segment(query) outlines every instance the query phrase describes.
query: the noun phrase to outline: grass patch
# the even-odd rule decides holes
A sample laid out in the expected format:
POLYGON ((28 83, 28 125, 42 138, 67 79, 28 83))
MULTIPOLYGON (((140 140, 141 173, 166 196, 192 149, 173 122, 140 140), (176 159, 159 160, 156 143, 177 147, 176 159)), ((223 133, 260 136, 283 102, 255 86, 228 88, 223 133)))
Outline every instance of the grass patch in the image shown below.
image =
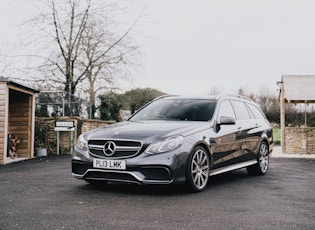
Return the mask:
POLYGON ((281 144, 281 129, 279 128, 273 128, 273 132, 274 144, 276 146, 280 146, 281 144))

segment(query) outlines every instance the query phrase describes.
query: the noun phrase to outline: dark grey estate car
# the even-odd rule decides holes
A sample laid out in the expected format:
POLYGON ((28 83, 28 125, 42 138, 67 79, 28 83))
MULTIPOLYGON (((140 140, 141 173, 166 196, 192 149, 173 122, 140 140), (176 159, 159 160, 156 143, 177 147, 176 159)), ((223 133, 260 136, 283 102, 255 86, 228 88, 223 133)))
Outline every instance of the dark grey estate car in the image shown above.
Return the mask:
POLYGON ((181 182, 186 184, 193 191, 201 191, 206 187, 209 176, 246 167, 248 172, 255 175, 264 175, 268 170, 270 154, 273 148, 272 128, 265 116, 256 104, 250 99, 241 96, 222 95, 218 96, 200 97, 162 96, 149 103, 125 121, 86 132, 79 137, 72 158, 72 173, 75 178, 83 179, 91 183, 102 182, 128 182, 140 184, 169 184, 181 182))

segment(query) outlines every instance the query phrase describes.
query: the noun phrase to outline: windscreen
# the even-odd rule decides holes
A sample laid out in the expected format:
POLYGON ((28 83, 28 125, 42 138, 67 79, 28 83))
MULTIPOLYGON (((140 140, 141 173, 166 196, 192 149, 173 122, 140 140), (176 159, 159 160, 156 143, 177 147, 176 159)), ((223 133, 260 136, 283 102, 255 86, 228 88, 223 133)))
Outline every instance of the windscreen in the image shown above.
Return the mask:
POLYGON ((194 121, 210 121, 213 115, 216 102, 211 100, 201 99, 169 99, 161 99, 153 102, 145 107, 129 119, 131 121, 154 120, 171 120, 194 121))

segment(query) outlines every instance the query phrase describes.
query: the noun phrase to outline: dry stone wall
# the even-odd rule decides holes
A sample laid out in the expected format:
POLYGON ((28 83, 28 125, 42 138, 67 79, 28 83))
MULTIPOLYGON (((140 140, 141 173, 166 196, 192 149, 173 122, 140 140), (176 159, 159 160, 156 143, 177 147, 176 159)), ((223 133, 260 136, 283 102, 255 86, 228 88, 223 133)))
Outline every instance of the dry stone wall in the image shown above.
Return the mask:
POLYGON ((285 127, 285 148, 284 152, 288 154, 315 154, 315 127, 285 127))

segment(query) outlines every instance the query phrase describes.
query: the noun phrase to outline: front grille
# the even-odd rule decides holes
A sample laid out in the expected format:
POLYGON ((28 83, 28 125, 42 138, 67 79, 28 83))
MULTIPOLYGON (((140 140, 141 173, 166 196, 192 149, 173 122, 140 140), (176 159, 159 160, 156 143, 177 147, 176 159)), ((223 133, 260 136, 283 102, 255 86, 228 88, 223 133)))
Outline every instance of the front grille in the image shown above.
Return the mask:
POLYGON ((103 158, 110 158, 117 159, 133 157, 139 153, 142 147, 142 143, 140 141, 132 140, 110 139, 98 139, 94 140, 90 140, 88 141, 89 153, 94 156, 96 157, 103 158))

